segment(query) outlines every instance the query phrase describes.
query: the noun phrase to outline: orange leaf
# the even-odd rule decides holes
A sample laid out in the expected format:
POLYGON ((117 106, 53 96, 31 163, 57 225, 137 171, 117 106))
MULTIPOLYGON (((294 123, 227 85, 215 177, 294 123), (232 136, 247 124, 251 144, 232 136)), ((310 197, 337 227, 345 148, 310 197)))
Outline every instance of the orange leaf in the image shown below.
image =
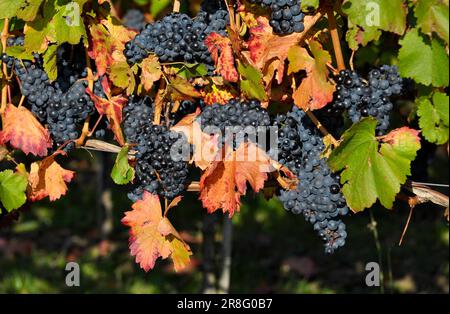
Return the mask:
POLYGON ((237 82, 239 77, 234 61, 233 50, 231 42, 229 38, 216 33, 211 33, 205 40, 205 44, 208 48, 215 63, 216 68, 215 72, 222 75, 225 80, 232 82, 237 82))
POLYGON ((150 55, 150 56, 143 60, 141 64, 142 70, 142 77, 141 81, 143 84, 143 86, 146 91, 150 91, 152 89, 154 82, 158 81, 161 77, 162 73, 161 68, 158 57, 154 55, 150 55))
POLYGON ((209 168, 205 171, 200 180, 200 199, 209 213, 215 212, 217 209, 222 208, 223 212, 228 212, 231 218, 235 211, 239 211, 240 205, 240 197, 246 193, 247 181, 256 193, 264 187, 264 183, 268 178, 267 173, 270 168, 270 159, 262 150, 252 143, 244 143, 235 151, 226 152, 223 160, 213 162, 209 168))
POLYGON ((176 271, 183 269, 189 262, 189 257, 192 253, 188 245, 183 241, 178 233, 167 218, 162 215, 161 205, 158 196, 144 192, 143 199, 138 201, 132 205, 132 211, 125 212, 125 216, 122 220, 122 223, 130 227, 130 233, 129 246, 131 251, 131 255, 136 256, 136 262, 140 264, 140 267, 147 271, 153 268, 157 259, 160 257, 164 259, 171 257, 176 271))
MULTIPOLYGON (((94 103, 98 112, 102 115, 106 115, 109 122, 109 127, 113 132, 117 141, 120 145, 124 145, 125 141, 121 127, 122 117, 122 110, 124 105, 127 101, 127 99, 121 95, 115 96, 110 96, 109 93, 110 88, 109 87, 104 89, 107 95, 107 99, 100 97, 96 95, 87 87, 86 91, 90 96, 94 103)), ((105 82, 105 77, 104 80, 102 83, 105 82)))
POLYGON ((219 151, 218 145, 217 136, 212 136, 203 132, 201 128, 200 124, 196 119, 200 112, 198 112, 185 116, 181 121, 170 129, 177 132, 182 132, 186 137, 188 142, 194 146, 194 151, 192 161, 195 162, 196 166, 203 170, 207 168, 216 158, 219 151))
POLYGON ((227 86, 219 86, 215 84, 211 84, 206 88, 202 91, 202 94, 204 102, 209 105, 216 103, 223 104, 225 104, 230 100, 237 97, 236 92, 231 88, 227 86))
POLYGON ((8 104, 2 117, 2 121, 3 129, 0 133, 0 144, 2 145, 8 142, 15 148, 22 150, 26 154, 32 153, 33 155, 40 156, 47 156, 47 149, 52 147, 52 142, 48 130, 44 128, 30 111, 24 107, 16 107, 12 104, 8 104))
POLYGON ((284 72, 284 64, 288 54, 288 50, 299 42, 303 35, 302 33, 296 33, 285 36, 279 36, 274 34, 267 17, 261 16, 257 18, 258 25, 249 29, 250 37, 247 43, 251 60, 258 69, 264 72, 264 76, 267 76, 269 70, 274 76, 275 70, 278 72, 277 78, 277 82, 281 84, 284 72), (275 61, 275 63, 272 67, 268 66, 275 61))
POLYGON ((66 183, 70 183, 74 176, 75 172, 62 168, 55 160, 56 153, 40 161, 32 163, 28 180, 29 187, 27 193, 30 200, 37 201, 49 196, 50 201, 54 201, 65 195, 68 189, 66 183))
POLYGON ((302 70, 306 71, 307 77, 303 79, 300 85, 295 91, 293 95, 294 103, 305 111, 307 109, 314 110, 322 108, 332 101, 335 89, 335 85, 328 80, 328 70, 326 64, 331 61, 331 57, 329 53, 322 48, 321 44, 316 41, 310 41, 310 48, 314 58, 309 55, 308 51, 304 48, 297 46, 292 47, 289 51, 289 66, 288 73, 294 73, 302 70))

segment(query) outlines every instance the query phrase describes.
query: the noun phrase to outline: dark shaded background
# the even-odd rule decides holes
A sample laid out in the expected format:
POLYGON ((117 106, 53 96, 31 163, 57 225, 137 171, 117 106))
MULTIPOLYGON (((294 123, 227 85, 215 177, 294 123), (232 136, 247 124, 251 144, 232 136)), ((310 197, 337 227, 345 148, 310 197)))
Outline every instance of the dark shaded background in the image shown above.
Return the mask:
MULTIPOLYGON (((169 262, 158 261, 154 270, 146 273, 137 266, 127 247, 128 229, 119 223, 124 211, 129 210, 131 203, 126 196, 126 188, 113 186, 109 176, 114 156, 78 150, 64 166, 77 172, 77 176, 70 185, 68 194, 55 203, 39 202, 19 214, 19 220, 0 228, 0 293, 95 292, 151 293, 196 292, 205 291, 205 272, 220 274, 223 260, 222 251, 224 218, 220 213, 208 218, 195 193, 188 193, 179 207, 172 209, 169 215, 175 227, 181 231, 194 253, 191 266, 183 273, 175 274, 169 262), (71 289, 65 285, 65 266, 68 261, 77 261, 81 268, 81 287, 71 289)), ((384 278, 384 293, 449 293, 449 229, 441 208, 428 204, 417 206, 402 247, 398 243, 410 209, 401 202, 397 202, 391 211, 377 206, 360 214, 344 217, 348 232, 347 244, 332 255, 325 255, 322 242, 304 218, 287 213, 276 199, 265 200, 263 196, 249 194, 244 200, 241 210, 233 219, 230 292, 323 293, 381 293, 382 289, 365 286, 365 263, 381 261, 384 278)), ((424 143, 413 168, 413 180, 448 184, 448 157, 447 148, 424 143)), ((398 37, 384 34, 380 40, 359 51, 355 59, 355 67, 363 73, 376 64, 394 64, 398 48, 398 37)), ((418 86, 409 86, 410 95, 396 104, 393 126, 406 124, 418 86)), ((147 8, 152 1, 138 0, 147 8)))
MULTIPOLYGON (((128 229, 119 223, 124 211, 129 209, 131 204, 126 197, 126 189, 110 185, 108 174, 114 156, 80 151, 66 167, 80 170, 67 195, 57 202, 33 204, 29 211, 20 214, 19 221, 0 229, 0 293, 83 292, 163 293, 170 292, 204 292, 204 268, 219 274, 222 268, 222 227, 224 219, 221 214, 215 215, 212 224, 216 228, 213 247, 215 256, 204 261, 202 237, 205 212, 197 198, 197 193, 188 193, 180 206, 172 209, 170 217, 193 249, 192 267, 182 274, 174 273, 170 264, 164 261, 158 261, 154 270, 146 273, 136 265, 127 248, 128 229), (81 268, 81 287, 68 288, 65 284, 65 266, 68 261, 77 261, 81 268)), ((449 293, 449 238, 448 227, 441 208, 426 204, 417 206, 403 244, 400 248, 398 242, 409 211, 403 203, 397 202, 392 211, 377 207, 345 218, 349 236, 345 246, 332 255, 325 255, 322 242, 303 217, 286 212, 277 199, 265 200, 263 196, 247 195, 240 212, 233 219, 231 282, 230 292, 349 293, 379 293, 381 289, 365 286, 365 264, 371 261, 378 261, 381 254, 386 293, 449 293), (377 224, 380 250, 376 247, 370 212, 377 224)), ((439 149, 429 163, 430 180, 447 183, 448 164, 446 150, 439 149)))

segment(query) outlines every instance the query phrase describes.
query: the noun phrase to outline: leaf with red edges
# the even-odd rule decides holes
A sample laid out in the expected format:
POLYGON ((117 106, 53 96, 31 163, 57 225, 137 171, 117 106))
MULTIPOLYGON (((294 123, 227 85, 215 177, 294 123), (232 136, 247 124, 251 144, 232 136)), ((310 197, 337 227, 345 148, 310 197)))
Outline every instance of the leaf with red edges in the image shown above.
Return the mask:
POLYGON ((89 57, 95 60, 96 67, 98 76, 101 76, 108 72, 111 65, 115 62, 126 61, 123 51, 125 46, 125 43, 133 38, 136 33, 126 29, 122 24, 112 22, 111 17, 108 19, 102 20, 97 24, 89 24, 90 36, 90 43, 88 51, 89 57))
POLYGON ((211 33, 205 40, 205 44, 208 48, 215 63, 216 68, 215 72, 221 75, 226 80, 232 82, 238 82, 239 77, 234 61, 233 48, 230 39, 217 33, 211 33))
POLYGON ((123 224, 130 227, 130 234, 129 245, 132 255, 136 257, 136 262, 140 264, 140 267, 147 271, 153 268, 157 259, 161 257, 163 259, 171 257, 176 271, 182 270, 189 262, 189 258, 192 253, 188 245, 184 242, 179 234, 166 217, 162 215, 161 205, 158 196, 144 192, 143 199, 138 201, 132 205, 132 211, 125 212, 125 216, 122 220, 123 224))
POLYGON ((2 116, 2 124, 3 128, 0 132, 0 146, 8 142, 15 148, 21 150, 26 154, 32 153, 33 155, 40 156, 46 156, 48 152, 47 149, 52 147, 52 142, 48 130, 44 128, 30 111, 24 107, 17 107, 8 103, 2 116))
POLYGON ((262 150, 252 143, 245 143, 240 145, 236 151, 228 151, 228 149, 222 152, 225 159, 215 161, 209 166, 203 174, 200 180, 200 199, 204 207, 211 213, 221 208, 225 214, 227 211, 231 218, 235 212, 240 210, 240 197, 246 193, 248 182, 255 192, 261 191, 268 177, 267 172, 271 169, 270 164, 270 158, 262 150))
POLYGON ((314 57, 311 57, 306 49, 299 46, 291 47, 288 54, 289 62, 288 74, 300 71, 306 71, 306 78, 303 79, 299 87, 295 90, 293 95, 294 103, 299 107, 305 110, 307 109, 314 110, 322 108, 332 101, 335 89, 335 85, 328 79, 329 72, 327 68, 327 63, 332 61, 329 53, 322 48, 321 44, 313 40, 309 45, 311 51, 314 57))
MULTIPOLYGON (((87 87, 86 91, 90 96, 94 103, 98 113, 102 115, 106 115, 109 122, 109 127, 113 132, 117 141, 120 145, 124 145, 125 141, 121 127, 122 117, 122 110, 124 105, 128 99, 121 95, 113 96, 109 95, 110 88, 106 86, 104 87, 107 98, 103 98, 96 95, 87 87)), ((107 80, 104 78, 102 82, 103 83, 107 80)))
MULTIPOLYGON (((296 33, 285 36, 279 36, 273 33, 272 27, 269 24, 268 17, 260 16, 257 20, 258 25, 249 29, 250 37, 247 43, 250 59, 255 67, 262 71, 265 77, 271 71, 270 81, 275 74, 275 70, 277 74, 276 78, 278 83, 281 84, 284 73, 285 61, 288 56, 288 50, 299 42, 303 35, 302 33, 296 33)), ((265 81, 269 81, 267 78, 265 81)))

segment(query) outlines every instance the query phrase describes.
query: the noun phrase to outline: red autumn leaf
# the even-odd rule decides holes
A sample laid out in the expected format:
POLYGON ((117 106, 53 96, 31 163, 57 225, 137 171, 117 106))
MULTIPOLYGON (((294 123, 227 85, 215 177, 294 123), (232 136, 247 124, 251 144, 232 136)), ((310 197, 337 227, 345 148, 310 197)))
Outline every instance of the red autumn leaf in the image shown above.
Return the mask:
POLYGON ((268 177, 267 173, 270 169, 270 158, 262 150, 252 143, 244 143, 238 147, 236 151, 225 152, 223 160, 214 161, 205 171, 200 180, 200 199, 203 205, 210 213, 214 212, 220 208, 232 217, 235 211, 239 211, 240 205, 240 197, 246 193, 248 182, 256 193, 264 187, 264 183, 268 177))
POLYGON ((192 114, 185 116, 181 121, 170 129, 174 131, 183 133, 186 137, 188 142, 194 146, 194 151, 192 159, 196 166, 203 170, 207 168, 216 158, 219 150, 218 145, 217 136, 212 136, 203 132, 199 123, 197 119, 199 112, 197 112, 192 114))
POLYGON ((277 81, 280 85, 283 78, 285 61, 288 55, 288 50, 299 42, 303 35, 302 33, 296 33, 285 36, 279 36, 273 33, 272 27, 269 25, 269 21, 267 17, 261 16, 257 18, 258 25, 249 29, 250 37, 247 43, 250 57, 255 67, 264 72, 265 80, 267 84, 270 81, 277 71, 277 81), (271 73, 271 76, 267 77, 267 73, 271 73))
POLYGON ((56 153, 40 161, 34 162, 31 165, 30 173, 28 177, 28 189, 27 193, 30 200, 34 201, 38 201, 48 196, 50 201, 54 201, 65 195, 68 189, 66 183, 70 183, 74 176, 75 172, 62 168, 55 160, 55 156, 58 154, 56 153))
POLYGON ((95 60, 96 67, 99 75, 100 76, 105 74, 109 65, 111 65, 113 61, 111 47, 110 35, 106 28, 101 24, 94 24, 89 26, 91 37, 92 44, 88 52, 90 57, 95 60))
POLYGON ((48 130, 44 128, 30 111, 24 107, 17 107, 11 104, 8 104, 2 117, 2 122, 3 130, 0 131, 0 144, 2 145, 8 142, 15 148, 21 150, 26 154, 32 153, 33 155, 40 156, 47 156, 47 149, 52 147, 52 142, 48 130))
POLYGON ((96 95, 87 87, 86 91, 90 96, 94 103, 98 112, 102 115, 106 115, 109 122, 109 127, 113 132, 117 141, 120 145, 124 145, 125 141, 121 127, 122 118, 122 110, 124 105, 127 101, 127 99, 121 95, 115 96, 110 96, 110 87, 104 82, 108 82, 105 77, 102 82, 107 98, 102 98, 96 95))
POLYGON ((316 41, 311 41, 309 46, 314 58, 309 55, 308 51, 304 48, 297 46, 292 47, 289 51, 289 63, 288 74, 300 71, 306 71, 307 77, 303 79, 299 87, 294 91, 293 98, 296 105, 304 110, 308 109, 313 110, 320 109, 322 108, 332 101, 335 89, 335 85, 328 80, 328 74, 327 63, 332 61, 329 53, 322 48, 321 44, 316 41))
POLYGON ((421 143, 421 139, 419 135, 420 131, 405 126, 405 127, 398 128, 390 132, 385 136, 382 138, 383 142, 393 144, 391 145, 396 145, 403 144, 400 142, 410 137, 415 139, 417 143, 421 143))
POLYGON ((166 217, 162 215, 161 205, 158 196, 144 192, 143 199, 138 201, 132 205, 132 211, 125 212, 125 216, 122 220, 123 224, 130 227, 130 233, 129 246, 131 251, 131 255, 136 256, 136 262, 140 264, 140 267, 147 271, 153 268, 157 259, 161 257, 163 259, 171 257, 176 271, 182 270, 189 262, 189 257, 192 253, 188 245, 183 241, 181 237, 166 217))
POLYGON ((216 33, 211 33, 205 40, 205 44, 208 48, 215 63, 216 68, 215 72, 220 74, 226 80, 232 82, 237 82, 239 77, 234 61, 233 50, 231 42, 229 38, 216 33))
POLYGON ((125 43, 133 38, 136 33, 127 29, 119 23, 115 23, 109 19, 107 20, 101 20, 99 24, 93 24, 89 25, 91 44, 88 51, 89 57, 95 60, 96 67, 98 76, 101 76, 109 71, 110 66, 115 62, 122 61, 126 61, 123 51, 125 46, 125 43))

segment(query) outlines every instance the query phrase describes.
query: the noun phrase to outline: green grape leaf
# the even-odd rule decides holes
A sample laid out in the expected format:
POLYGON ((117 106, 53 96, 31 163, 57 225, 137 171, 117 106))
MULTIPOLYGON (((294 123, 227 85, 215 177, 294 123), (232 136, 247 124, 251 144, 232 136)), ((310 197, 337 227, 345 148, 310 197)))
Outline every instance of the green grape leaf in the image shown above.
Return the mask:
POLYGON ((131 94, 134 90, 136 85, 135 74, 132 69, 126 61, 122 61, 120 62, 115 62, 111 64, 110 71, 110 78, 113 84, 116 86, 127 90, 127 95, 131 94))
POLYGON ((423 33, 430 35, 434 32, 440 36, 448 45, 449 41, 449 8, 448 1, 438 0, 422 0, 417 2, 414 11, 415 16, 417 19, 417 24, 423 33))
POLYGON ((238 71, 242 77, 240 81, 240 87, 242 91, 247 97, 256 99, 262 101, 266 101, 268 98, 263 83, 263 78, 262 73, 252 66, 248 64, 244 64, 240 61, 238 64, 238 71))
POLYGON ((0 19, 9 18, 14 17, 19 9, 25 4, 25 0, 0 0, 0 19))
POLYGON ((32 22, 28 23, 24 33, 25 39, 24 47, 26 51, 31 52, 36 52, 41 53, 46 50, 48 45, 47 41, 47 37, 51 35, 52 29, 49 18, 45 18, 41 19, 38 19, 32 22))
POLYGON ((58 12, 53 19, 57 42, 60 44, 67 42, 70 44, 74 45, 78 44, 83 36, 86 36, 86 33, 82 17, 80 16, 81 10, 76 8, 80 6, 75 6, 71 3, 66 5, 59 8, 58 12))
POLYGON ((127 184, 134 179, 135 172, 134 168, 129 165, 128 158, 129 146, 124 146, 118 154, 113 168, 111 173, 111 177, 116 184, 122 185, 127 184))
POLYGON ((14 172, 9 169, 0 172, 0 200, 6 210, 9 212, 22 206, 26 201, 26 191, 28 182, 25 174, 18 172, 14 172))
POLYGON ((349 24, 349 31, 347 34, 347 40, 354 51, 361 45, 366 46, 370 41, 377 40, 380 36, 382 31, 386 31, 401 35, 405 32, 406 28, 407 7, 402 0, 374 0, 370 1, 360 0, 345 0, 342 6, 342 11, 348 16, 349 24))
POLYGON ((26 0, 26 5, 21 7, 17 12, 17 17, 25 21, 33 21, 36 17, 40 7, 44 0, 26 0))
POLYGON ((48 75, 49 79, 52 81, 56 80, 58 72, 57 71, 57 57, 56 55, 57 45, 50 45, 46 51, 43 56, 44 66, 45 71, 48 75))
POLYGON ((419 33, 418 29, 411 29, 400 42, 401 48, 400 48, 398 57, 399 61, 398 65, 400 73, 403 77, 410 78, 421 84, 427 85, 432 85, 438 87, 443 87, 449 85, 449 60, 444 46, 436 39, 431 39, 431 41, 419 33))
POLYGON ((178 66, 178 65, 173 66, 177 71, 177 75, 187 79, 199 77, 206 76, 208 72, 208 70, 205 64, 201 63, 202 64, 183 64, 178 66))
POLYGON ((153 17, 155 17, 165 9, 172 3, 172 0, 160 0, 158 1, 151 1, 150 8, 150 12, 153 17))
POLYGON ((8 46, 6 50, 7 55, 14 57, 21 60, 33 60, 33 56, 32 53, 29 52, 24 49, 24 47, 20 46, 8 46))
POLYGON ((371 117, 362 120, 354 125, 344 133, 341 139, 342 143, 332 152, 328 160, 330 168, 334 171, 343 170, 341 176, 342 190, 349 206, 355 213, 370 207, 379 199, 382 205, 387 208, 392 208, 395 198, 410 172, 410 162, 415 159, 416 153, 420 148, 420 140, 418 131, 405 127, 392 131, 381 139, 375 137, 377 121, 371 117))
POLYGON ((360 45, 365 46, 372 41, 376 41, 377 40, 381 37, 382 33, 379 29, 374 28, 370 28, 366 30, 359 27, 354 27, 349 29, 346 33, 346 39, 349 45, 350 49, 354 50, 358 50, 359 46, 360 45))
POLYGON ((438 92, 433 94, 432 99, 425 97, 419 98, 417 102, 418 106, 417 113, 419 117, 419 125, 426 140, 436 144, 443 144, 447 142, 449 138, 449 97, 445 94, 438 92))
POLYGON ((309 8, 318 9, 319 5, 319 0, 303 0, 301 3, 301 8, 305 10, 306 9, 311 9, 309 8))

